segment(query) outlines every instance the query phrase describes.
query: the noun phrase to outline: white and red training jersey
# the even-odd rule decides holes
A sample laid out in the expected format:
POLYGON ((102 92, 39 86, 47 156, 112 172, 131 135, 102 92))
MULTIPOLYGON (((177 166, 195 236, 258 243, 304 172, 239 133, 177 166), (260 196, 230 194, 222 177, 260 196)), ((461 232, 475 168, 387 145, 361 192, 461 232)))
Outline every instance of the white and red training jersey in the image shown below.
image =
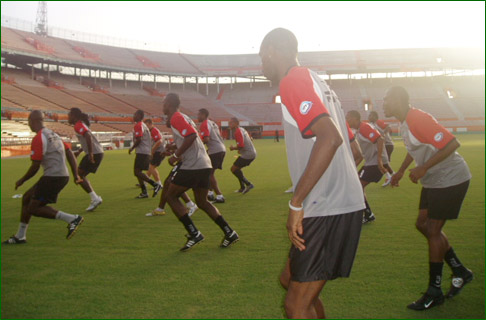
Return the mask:
MULTIPOLYGON (((361 148, 364 160, 365 161, 364 166, 370 166, 378 164, 378 151, 376 142, 381 135, 373 126, 365 122, 361 122, 356 135, 361 148)), ((383 147, 381 158, 383 164, 388 164, 388 157, 386 153, 386 149, 383 147)))
POLYGON ((180 157, 182 163, 180 169, 187 170, 194 170, 212 168, 211 162, 200 137, 197 133, 195 124, 188 116, 180 112, 177 112, 172 115, 170 122, 174 137, 174 141, 178 149, 183 143, 185 137, 195 134, 196 138, 192 144, 180 157))
POLYGON ((162 140, 161 143, 157 149, 156 152, 160 152, 163 153, 167 150, 165 148, 165 144, 166 142, 162 139, 162 135, 160 131, 154 126, 153 126, 151 130, 150 130, 152 142, 153 142, 152 147, 159 141, 162 140))
MULTIPOLYGON (((74 130, 84 152, 87 154, 89 149, 88 148, 88 144, 86 138, 86 134, 91 131, 85 123, 81 121, 78 121, 74 126, 74 130)), ((103 153, 103 148, 98 141, 95 136, 91 134, 92 148, 93 155, 94 154, 99 154, 103 153)))
POLYGON ((217 124, 211 120, 207 119, 201 123, 200 128, 200 132, 201 138, 209 137, 209 140, 207 144, 208 150, 208 154, 213 154, 222 152, 226 152, 226 148, 224 144, 223 139, 221 136, 219 128, 217 124))
MULTIPOLYGON (((441 149, 443 148, 455 138, 449 131, 439 124, 433 116, 419 109, 411 108, 408 113, 406 119, 401 126, 401 134, 408 152, 413 158, 417 166, 421 166, 425 163, 441 149)), ((427 188, 444 188, 457 185, 471 179, 471 174, 465 160, 456 152, 454 152, 445 159, 428 170, 424 177, 421 180, 422 185, 427 188)))
POLYGON ((256 157, 256 150, 250 137, 248 133, 244 128, 238 127, 237 127, 234 134, 235 139, 237 147, 242 149, 239 150, 241 158, 246 159, 255 159, 256 157))
POLYGON ((370 123, 380 134, 385 140, 385 145, 394 145, 389 132, 385 132, 387 131, 385 130, 388 126, 383 120, 379 119, 375 122, 370 122, 370 123))
POLYGON ((343 143, 337 150, 328 168, 308 195, 304 201, 304 218, 336 215, 354 212, 365 208, 362 188, 358 178, 349 142, 348 132, 344 114, 337 96, 317 74, 304 67, 293 67, 280 83, 280 94, 282 103, 283 121, 289 169, 293 185, 297 185, 308 163, 315 141, 315 135, 310 128, 322 117, 330 117, 343 137, 343 143))
POLYGON ((31 147, 31 160, 40 161, 44 171, 42 176, 61 177, 68 177, 69 175, 66 165, 66 161, 65 150, 67 147, 58 135, 48 128, 42 128, 32 140, 31 147))
POLYGON ((136 153, 139 154, 145 154, 150 155, 151 153, 151 136, 150 131, 146 125, 146 124, 141 121, 135 124, 133 134, 134 132, 134 138, 141 138, 141 142, 140 143, 136 148, 136 153))

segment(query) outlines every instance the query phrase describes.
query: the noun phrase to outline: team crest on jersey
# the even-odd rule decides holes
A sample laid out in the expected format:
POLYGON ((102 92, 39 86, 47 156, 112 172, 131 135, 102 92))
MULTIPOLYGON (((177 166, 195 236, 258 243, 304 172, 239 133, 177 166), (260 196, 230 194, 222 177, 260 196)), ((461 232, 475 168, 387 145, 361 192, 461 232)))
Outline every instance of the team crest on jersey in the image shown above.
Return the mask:
POLYGON ((182 135, 186 135, 187 131, 187 129, 183 129, 182 134, 182 135))
POLYGON ((303 101, 300 106, 300 112, 302 115, 306 115, 311 110, 313 103, 310 101, 303 101))
POLYGON ((437 143, 438 142, 442 141, 443 137, 443 133, 441 132, 437 133, 434 137, 434 139, 437 143))
POLYGON ((373 138, 374 137, 374 133, 373 132, 369 134, 369 138, 373 138))

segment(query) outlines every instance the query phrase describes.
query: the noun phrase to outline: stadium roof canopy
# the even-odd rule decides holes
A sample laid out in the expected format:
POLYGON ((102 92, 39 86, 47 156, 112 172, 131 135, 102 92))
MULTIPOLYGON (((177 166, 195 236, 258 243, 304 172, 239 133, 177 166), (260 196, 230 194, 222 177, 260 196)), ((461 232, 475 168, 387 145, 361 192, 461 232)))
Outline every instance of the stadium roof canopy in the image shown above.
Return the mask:
MULTIPOLYGON (((1 56, 10 64, 25 68, 30 64, 43 63, 81 68, 118 72, 195 77, 222 77, 229 76, 246 77, 261 76, 260 59, 257 54, 225 55, 201 55, 148 51, 116 47, 49 37, 42 37, 32 33, 1 27, 1 56)), ((469 48, 423 48, 421 49, 403 49, 303 52, 298 55, 301 64, 321 73, 337 74, 378 73, 484 69, 485 49, 469 48)))

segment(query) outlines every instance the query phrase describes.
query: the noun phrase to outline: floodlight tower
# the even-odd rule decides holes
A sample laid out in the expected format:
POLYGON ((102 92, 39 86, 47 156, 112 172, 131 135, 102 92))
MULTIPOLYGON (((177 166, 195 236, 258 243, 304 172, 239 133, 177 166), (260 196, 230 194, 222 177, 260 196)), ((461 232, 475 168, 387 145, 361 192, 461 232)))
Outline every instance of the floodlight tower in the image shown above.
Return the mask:
POLYGON ((35 28, 35 33, 42 36, 46 36, 48 35, 47 14, 47 5, 46 1, 40 1, 39 0, 38 5, 35 28))

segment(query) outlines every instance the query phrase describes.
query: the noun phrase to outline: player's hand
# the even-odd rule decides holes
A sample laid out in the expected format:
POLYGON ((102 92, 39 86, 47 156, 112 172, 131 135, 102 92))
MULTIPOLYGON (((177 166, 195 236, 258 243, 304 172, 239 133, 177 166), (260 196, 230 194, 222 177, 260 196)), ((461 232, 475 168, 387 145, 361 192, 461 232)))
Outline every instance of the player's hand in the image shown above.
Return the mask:
POLYGON ((403 176, 403 172, 397 171, 399 172, 395 172, 392 177, 390 183, 392 187, 399 187, 399 182, 402 178, 403 176))
POLYGON ((287 223, 288 236, 293 245, 300 251, 304 251, 306 248, 304 244, 305 240, 301 237, 303 233, 303 226, 302 224, 304 212, 303 210, 299 211, 295 211, 289 208, 289 213, 287 223))
POLYGON ((232 145, 229 147, 231 151, 233 151, 237 149, 237 148, 232 145))
POLYGON ((130 148, 128 151, 129 156, 133 150, 130 148))
POLYGON ((21 179, 19 179, 15 184, 15 190, 19 189, 17 188, 20 187, 22 184, 23 186, 24 181, 21 179))
POLYGON ((384 167, 382 162, 378 162, 378 168, 382 174, 385 174, 387 171, 385 167, 384 167))
POLYGON ((92 154, 90 154, 89 157, 90 162, 93 164, 95 163, 94 155, 92 154))
POLYGON ((427 170, 426 168, 422 166, 419 166, 415 168, 409 170, 410 174, 409 175, 410 178, 413 183, 417 184, 419 179, 423 177, 426 174, 427 170))
POLYGON ((177 163, 179 159, 175 158, 177 157, 172 156, 168 159, 168 163, 172 166, 175 166, 176 162, 177 163))
POLYGON ((78 175, 74 177, 74 183, 77 185, 83 182, 83 179, 78 175))

